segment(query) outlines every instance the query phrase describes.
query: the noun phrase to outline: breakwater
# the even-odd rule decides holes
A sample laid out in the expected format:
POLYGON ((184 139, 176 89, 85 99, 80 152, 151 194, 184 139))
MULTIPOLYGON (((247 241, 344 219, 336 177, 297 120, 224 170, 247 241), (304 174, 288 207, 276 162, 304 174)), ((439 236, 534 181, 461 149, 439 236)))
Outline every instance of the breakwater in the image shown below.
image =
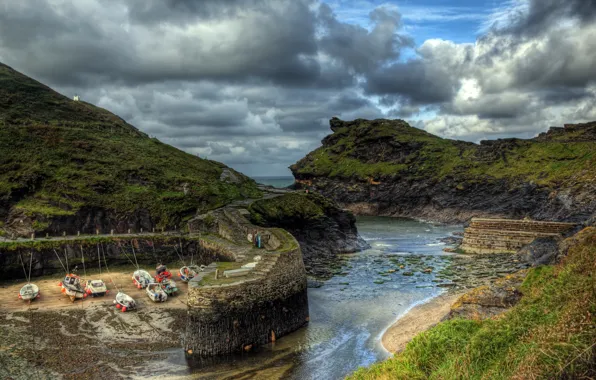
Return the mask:
POLYGON ((250 350, 254 347, 274 341, 278 338, 296 330, 308 322, 309 316, 306 283, 306 273, 299 244, 289 233, 281 229, 271 228, 265 229, 251 225, 238 210, 227 210, 191 222, 195 229, 230 231, 235 233, 226 233, 227 238, 236 235, 245 238, 253 230, 263 234, 267 239, 263 249, 243 249, 233 245, 228 246, 230 254, 236 257, 238 261, 246 261, 255 260, 255 267, 248 276, 236 280, 207 282, 203 279, 189 283, 188 316, 184 344, 187 355, 210 356, 250 350))
POLYGON ((513 253, 525 245, 530 243, 539 237, 557 237, 573 228, 576 224, 559 222, 524 220, 501 219, 472 218, 470 225, 465 230, 463 242, 460 248, 466 252, 471 253, 489 253, 506 252, 513 253))

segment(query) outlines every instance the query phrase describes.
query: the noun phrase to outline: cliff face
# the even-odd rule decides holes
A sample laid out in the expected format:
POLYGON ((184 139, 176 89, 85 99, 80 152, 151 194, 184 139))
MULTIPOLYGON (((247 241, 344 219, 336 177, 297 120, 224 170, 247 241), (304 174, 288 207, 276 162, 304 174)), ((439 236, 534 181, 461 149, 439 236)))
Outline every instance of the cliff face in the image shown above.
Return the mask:
POLYGON ((0 237, 27 236, 33 232, 54 235, 84 233, 109 233, 112 228, 117 232, 176 228, 199 209, 211 209, 241 198, 261 195, 255 182, 220 163, 201 159, 151 138, 112 113, 82 101, 74 101, 0 63, 0 237))
POLYGON ((545 219, 567 221, 583 221, 593 217, 596 209, 596 122, 555 128, 533 139, 506 139, 491 141, 482 141, 479 145, 467 142, 443 139, 410 126, 402 120, 356 120, 347 122, 334 118, 330 122, 333 133, 322 141, 322 146, 291 166, 298 187, 306 187, 330 197, 343 206, 359 214, 413 217, 448 222, 463 222, 474 216, 545 219))
POLYGON ((333 266, 336 262, 336 255, 344 253, 352 253, 369 247, 368 245, 358 234, 353 214, 340 208, 333 202, 317 194, 308 194, 290 193, 285 195, 257 201, 251 204, 249 209, 253 223, 267 227, 277 227, 285 229, 293 235, 300 244, 307 273, 314 276, 327 277, 331 272, 333 266))

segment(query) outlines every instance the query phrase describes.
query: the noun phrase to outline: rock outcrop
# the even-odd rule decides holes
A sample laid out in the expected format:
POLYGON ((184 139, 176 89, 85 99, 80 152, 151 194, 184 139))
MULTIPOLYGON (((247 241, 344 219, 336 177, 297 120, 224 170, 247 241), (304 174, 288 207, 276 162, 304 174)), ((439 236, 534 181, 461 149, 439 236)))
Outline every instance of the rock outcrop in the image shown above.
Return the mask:
POLYGON ((336 254, 351 253, 370 247, 358 234, 353 214, 340 208, 333 202, 328 199, 317 194, 288 193, 274 198, 259 200, 251 204, 249 208, 251 219, 254 223, 262 226, 283 228, 292 234, 300 244, 307 273, 319 277, 326 277, 331 273, 330 268, 336 261, 336 254))
POLYGON ((519 289, 527 273, 525 269, 495 281, 487 285, 478 287, 460 297, 452 307, 448 318, 462 318, 478 320, 486 319, 502 313, 516 304, 521 299, 522 294, 519 289))
POLYGON ((473 217, 531 218, 538 220, 550 220, 580 222, 593 217, 596 210, 596 159, 593 154, 596 149, 596 122, 555 128, 533 139, 506 139, 483 141, 479 144, 440 138, 424 131, 410 126, 402 120, 369 120, 359 119, 347 122, 334 118, 330 123, 333 133, 322 140, 322 146, 291 166, 298 188, 307 188, 325 195, 358 214, 411 217, 448 222, 464 222, 473 217))

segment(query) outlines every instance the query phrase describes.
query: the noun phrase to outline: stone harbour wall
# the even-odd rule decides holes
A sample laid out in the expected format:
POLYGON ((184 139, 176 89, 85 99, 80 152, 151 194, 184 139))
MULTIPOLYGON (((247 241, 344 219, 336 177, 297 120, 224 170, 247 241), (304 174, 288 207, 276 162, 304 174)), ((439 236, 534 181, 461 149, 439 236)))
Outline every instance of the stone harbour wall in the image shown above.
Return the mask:
POLYGON ((473 218, 468 228, 465 229, 464 238, 460 248, 467 253, 494 253, 499 252, 508 253, 513 253, 540 237, 557 237, 577 226, 572 223, 524 220, 473 218))
POLYGON ((238 281, 231 284, 189 287, 188 304, 188 315, 184 346, 187 354, 195 356, 212 356, 248 350, 255 346, 269 343, 280 337, 298 329, 308 322, 309 316, 305 269, 300 248, 297 242, 288 232, 270 229, 270 233, 279 244, 276 250, 263 250, 262 261, 268 263, 266 269, 257 270, 259 274, 256 278, 238 281))

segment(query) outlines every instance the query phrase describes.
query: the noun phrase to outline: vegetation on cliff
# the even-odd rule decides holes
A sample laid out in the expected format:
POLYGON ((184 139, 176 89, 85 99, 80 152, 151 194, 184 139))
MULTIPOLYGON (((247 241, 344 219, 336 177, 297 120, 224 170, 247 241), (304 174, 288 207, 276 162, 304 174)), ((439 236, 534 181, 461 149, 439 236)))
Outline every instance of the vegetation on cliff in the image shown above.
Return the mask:
POLYGON ((82 101, 72 101, 40 83, 17 72, 7 66, 0 64, 0 219, 5 228, 22 228, 14 220, 25 220, 27 228, 43 231, 54 218, 73 216, 81 210, 90 208, 105 210, 123 220, 135 212, 143 209, 157 227, 174 226, 197 211, 199 207, 210 209, 244 197, 260 195, 255 182, 217 162, 198 158, 149 137, 110 112, 82 101))
POLYGON ((323 146, 310 153, 291 168, 297 178, 307 178, 320 176, 366 180, 374 180, 408 178, 434 178, 438 180, 451 176, 462 180, 462 186, 468 181, 508 179, 521 179, 542 184, 555 184, 573 177, 594 181, 592 169, 596 166, 596 123, 568 126, 565 130, 557 129, 531 140, 508 139, 483 142, 479 145, 461 141, 444 139, 408 125, 404 120, 370 120, 358 119, 348 123, 332 118, 331 127, 334 132, 323 140, 323 146))
POLYGON ((289 193, 284 195, 268 199, 264 199, 253 202, 248 208, 251 215, 251 219, 257 224, 264 225, 282 226, 288 224, 292 227, 295 220, 308 221, 316 220, 323 217, 331 211, 336 205, 326 198, 318 194, 311 194, 289 193))
POLYGON ((499 316, 482 321, 462 319, 454 319, 440 324, 428 331, 417 336, 403 352, 386 361, 358 371, 353 375, 353 379, 461 379, 558 378, 593 378, 596 374, 596 350, 594 344, 596 340, 596 295, 594 276, 596 269, 596 228, 589 227, 562 243, 567 254, 559 265, 537 267, 530 270, 521 287, 523 296, 520 302, 509 311, 499 316))

